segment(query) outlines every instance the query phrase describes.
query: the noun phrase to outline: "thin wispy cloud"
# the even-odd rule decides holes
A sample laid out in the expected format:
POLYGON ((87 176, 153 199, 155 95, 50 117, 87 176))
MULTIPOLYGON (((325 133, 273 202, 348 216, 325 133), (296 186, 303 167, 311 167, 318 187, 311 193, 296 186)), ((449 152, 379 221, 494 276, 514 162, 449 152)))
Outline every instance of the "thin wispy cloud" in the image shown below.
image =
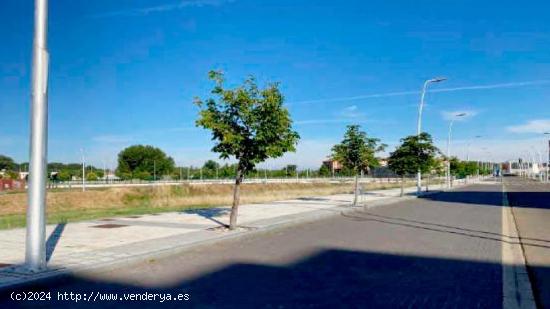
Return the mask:
POLYGON ((537 133, 541 134, 546 132, 550 132, 550 119, 537 119, 535 120, 531 120, 524 124, 511 126, 507 127, 508 132, 519 133, 537 133))
POLYGON ((357 118, 361 118, 365 117, 365 114, 359 110, 359 109, 357 105, 346 106, 340 113, 340 117, 341 116, 345 118, 351 118, 355 119, 357 118))
POLYGON ((233 0, 186 0, 178 2, 146 7, 129 9, 102 13, 92 16, 96 18, 101 18, 121 16, 139 16, 170 11, 183 9, 191 7, 219 6, 228 3, 235 1, 233 0))
MULTIPOLYGON (((535 80, 531 81, 528 81, 505 83, 482 85, 463 86, 459 87, 447 88, 429 89, 427 92, 438 93, 462 91, 477 90, 485 90, 509 88, 513 88, 529 86, 550 84, 550 80, 535 80)), ((333 102, 360 100, 373 98, 392 97, 396 96, 419 95, 420 93, 419 89, 414 91, 386 92, 387 93, 368 94, 355 96, 308 100, 296 101, 290 102, 293 104, 306 104, 310 103, 333 102)))

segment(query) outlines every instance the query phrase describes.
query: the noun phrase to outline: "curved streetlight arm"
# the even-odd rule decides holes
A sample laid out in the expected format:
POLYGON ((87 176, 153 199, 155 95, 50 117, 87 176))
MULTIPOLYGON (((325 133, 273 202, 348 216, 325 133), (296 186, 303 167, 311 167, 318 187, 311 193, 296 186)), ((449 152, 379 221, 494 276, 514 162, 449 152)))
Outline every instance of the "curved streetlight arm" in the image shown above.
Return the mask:
POLYGON ((417 123, 417 135, 420 135, 421 131, 422 112, 423 110, 425 95, 427 88, 428 84, 432 82, 432 80, 426 80, 423 85, 422 91, 421 94, 421 98, 419 106, 418 116, 417 123))

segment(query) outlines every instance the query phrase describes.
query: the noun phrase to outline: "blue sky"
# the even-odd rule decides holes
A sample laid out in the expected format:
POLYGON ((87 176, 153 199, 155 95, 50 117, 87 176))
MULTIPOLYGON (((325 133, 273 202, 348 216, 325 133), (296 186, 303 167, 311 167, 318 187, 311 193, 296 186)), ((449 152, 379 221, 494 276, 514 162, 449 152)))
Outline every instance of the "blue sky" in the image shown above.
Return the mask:
MULTIPOLYGON (((208 97, 211 84, 206 77, 210 69, 224 70, 230 85, 236 85, 249 74, 255 75, 261 83, 279 81, 302 139, 296 153, 268 162, 271 167, 293 162, 302 167, 318 167, 332 145, 340 140, 347 124, 358 123, 371 135, 382 139, 392 149, 401 137, 415 133, 420 87, 425 79, 443 75, 449 80, 431 86, 423 120, 424 130, 432 134, 441 148, 445 149, 449 113, 466 111, 468 116, 454 124, 453 153, 465 158, 467 145, 477 134, 483 136, 470 143, 471 159, 510 159, 532 150, 544 152, 542 132, 550 130, 550 24, 547 20, 550 7, 549 1, 408 1, 190 0, 186 1, 170 0, 51 0, 49 32, 50 68, 49 161, 78 161, 82 147, 91 163, 115 165, 117 152, 125 146, 140 143, 161 147, 180 164, 198 164, 217 155, 210 153, 211 143, 209 133, 193 126, 198 111, 192 103, 193 97, 208 97)), ((0 5, 0 39, 0 117, 0 153, 10 155, 18 161, 26 161, 28 156, 29 86, 34 0, 4 0, 0 5)))

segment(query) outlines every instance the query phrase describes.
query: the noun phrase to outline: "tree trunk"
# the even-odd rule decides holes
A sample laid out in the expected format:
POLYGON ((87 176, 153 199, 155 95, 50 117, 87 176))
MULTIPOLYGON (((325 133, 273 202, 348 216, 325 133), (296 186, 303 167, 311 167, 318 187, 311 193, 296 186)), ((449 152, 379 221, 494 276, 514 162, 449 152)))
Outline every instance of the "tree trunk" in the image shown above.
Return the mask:
POLYGON ((357 204, 359 187, 358 184, 358 175, 356 172, 355 177, 355 184, 354 197, 353 206, 356 206, 357 204))
POLYGON ((240 186, 242 182, 243 176, 242 172, 238 167, 236 174, 236 175, 233 194, 233 202, 230 215, 230 224, 229 229, 232 230, 236 229, 237 225, 238 208, 240 200, 240 186))
POLYGON ((403 178, 405 178, 403 174, 401 177, 401 186, 400 197, 403 197, 404 195, 404 185, 405 179, 403 178))

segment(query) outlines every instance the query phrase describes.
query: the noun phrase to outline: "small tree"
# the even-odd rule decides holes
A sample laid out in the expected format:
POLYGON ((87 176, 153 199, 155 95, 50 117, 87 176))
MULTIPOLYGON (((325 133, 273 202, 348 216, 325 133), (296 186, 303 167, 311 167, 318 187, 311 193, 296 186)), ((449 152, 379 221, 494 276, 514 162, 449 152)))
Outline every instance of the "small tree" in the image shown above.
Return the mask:
POLYGON ((284 98, 279 89, 277 84, 272 84, 263 89, 259 89, 253 77, 246 79, 243 85, 234 89, 225 89, 223 76, 222 72, 211 71, 208 77, 216 83, 211 93, 218 99, 211 98, 204 101, 196 98, 195 102, 200 109, 199 116, 196 125, 212 131, 212 140, 217 141, 211 151, 219 153, 222 159, 233 157, 238 161, 237 165, 230 221, 230 229, 236 229, 241 183, 245 174, 254 169, 255 165, 269 158, 281 157, 284 153, 295 150, 295 146, 299 138, 299 134, 292 129, 292 122, 289 112, 283 105, 284 98))
POLYGON ((401 145, 399 145, 395 151, 391 153, 388 161, 388 165, 391 170, 401 177, 401 197, 404 193, 404 179, 405 175, 413 174, 420 170, 423 174, 429 172, 434 168, 437 162, 435 158, 436 155, 439 151, 433 144, 432 138, 429 134, 424 132, 419 135, 408 136, 401 140, 401 145))
POLYGON ((365 132, 361 131, 359 125, 349 125, 341 143, 336 145, 332 148, 333 156, 332 154, 333 159, 341 163, 343 167, 352 171, 355 176, 355 184, 353 205, 357 205, 358 193, 358 176, 361 171, 367 171, 371 168, 379 166, 379 162, 375 155, 376 152, 383 151, 386 146, 385 144, 380 144, 380 140, 376 138, 369 138, 365 132))

